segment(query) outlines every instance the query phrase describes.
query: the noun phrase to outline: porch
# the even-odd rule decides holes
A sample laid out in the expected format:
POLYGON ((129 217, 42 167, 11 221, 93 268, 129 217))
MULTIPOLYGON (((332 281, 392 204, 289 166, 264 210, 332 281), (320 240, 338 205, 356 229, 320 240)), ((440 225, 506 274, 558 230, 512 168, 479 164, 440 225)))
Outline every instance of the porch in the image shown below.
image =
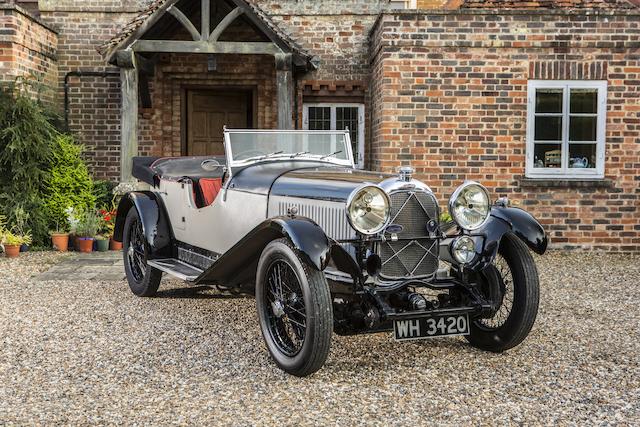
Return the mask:
POLYGON ((103 47, 103 54, 108 62, 120 67, 122 107, 121 112, 120 182, 131 182, 132 158, 138 155, 171 156, 223 154, 222 131, 224 126, 235 128, 269 128, 290 129, 294 128, 294 114, 297 110, 295 92, 296 75, 316 68, 316 61, 273 23, 270 18, 254 5, 242 0, 158 0, 103 47))

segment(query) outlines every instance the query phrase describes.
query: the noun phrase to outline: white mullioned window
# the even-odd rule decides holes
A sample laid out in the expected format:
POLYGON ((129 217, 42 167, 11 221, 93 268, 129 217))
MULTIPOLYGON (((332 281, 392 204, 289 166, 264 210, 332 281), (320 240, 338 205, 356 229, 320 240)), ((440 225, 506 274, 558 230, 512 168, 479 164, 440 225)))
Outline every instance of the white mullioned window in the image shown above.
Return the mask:
POLYGON ((364 104, 352 103, 304 103, 303 108, 303 129, 308 130, 340 130, 349 129, 354 159, 357 167, 364 168, 364 131, 365 127, 364 112, 364 104))
POLYGON ((532 178, 555 178, 582 179, 604 178, 607 81, 551 80, 529 80, 528 85, 528 108, 526 138, 526 176, 532 178))

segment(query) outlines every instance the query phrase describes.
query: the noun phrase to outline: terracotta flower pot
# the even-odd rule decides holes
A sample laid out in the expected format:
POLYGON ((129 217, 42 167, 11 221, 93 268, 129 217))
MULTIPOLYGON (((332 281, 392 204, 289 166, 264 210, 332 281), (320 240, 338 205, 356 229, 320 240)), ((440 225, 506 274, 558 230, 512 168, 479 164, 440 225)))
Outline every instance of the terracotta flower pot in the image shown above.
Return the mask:
POLYGON ((110 241, 110 249, 114 251, 118 251, 122 250, 123 246, 123 244, 122 242, 118 242, 112 239, 110 241))
POLYGON ((93 250, 93 245, 94 239, 92 238, 78 237, 76 240, 79 252, 88 253, 92 252, 93 250))
POLYGON ((4 245, 5 256, 9 258, 15 258, 19 256, 20 250, 20 245, 4 245))
POLYGON ((105 239, 97 239, 96 242, 96 250, 99 252, 105 252, 109 250, 109 240, 105 239))
POLYGON ((51 236, 53 248, 61 252, 65 252, 68 250, 69 240, 69 235, 65 233, 65 234, 59 233, 61 234, 52 234, 51 236))

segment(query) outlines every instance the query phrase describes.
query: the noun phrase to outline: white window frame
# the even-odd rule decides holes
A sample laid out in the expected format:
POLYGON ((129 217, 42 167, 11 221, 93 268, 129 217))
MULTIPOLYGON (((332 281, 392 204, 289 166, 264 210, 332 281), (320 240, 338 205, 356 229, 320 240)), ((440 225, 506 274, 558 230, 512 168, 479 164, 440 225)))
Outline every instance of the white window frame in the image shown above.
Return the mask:
MULTIPOLYGON (((526 144, 526 162, 525 177, 532 178, 599 179, 604 178, 606 128, 607 96, 607 81, 563 80, 528 80, 528 89, 526 144), (535 101, 536 89, 563 89, 562 134, 561 149, 562 155, 560 168, 534 168, 535 101), (596 168, 569 168, 569 144, 591 143, 593 142, 569 141, 569 95, 571 89, 597 89, 596 151, 596 168)), ((547 143, 545 140, 540 143, 547 143)))
POLYGON ((358 108, 358 157, 353 159, 357 168, 364 168, 365 142, 364 144, 365 127, 364 104, 360 103, 303 103, 303 129, 308 131, 309 125, 309 107, 330 107, 330 130, 344 130, 342 129, 336 129, 337 118, 336 107, 351 107, 358 108))

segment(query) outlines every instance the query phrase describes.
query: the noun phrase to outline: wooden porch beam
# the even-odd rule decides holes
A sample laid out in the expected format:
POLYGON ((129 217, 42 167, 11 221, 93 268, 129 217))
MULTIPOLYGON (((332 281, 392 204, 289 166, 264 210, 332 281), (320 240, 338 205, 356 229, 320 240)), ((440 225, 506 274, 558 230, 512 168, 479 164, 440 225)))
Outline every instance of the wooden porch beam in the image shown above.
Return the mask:
POLYGON ((208 40, 210 32, 210 20, 211 0, 201 0, 201 18, 202 16, 201 25, 201 40, 204 41, 208 40))
POLYGON ((293 107, 294 91, 292 54, 276 54, 275 56, 276 79, 278 115, 278 129, 293 129, 293 107))
POLYGON ((190 34, 193 40, 196 41, 201 40, 201 35, 188 17, 175 6, 169 9, 168 8, 168 13, 175 17, 190 34))
POLYGON ((159 40, 137 40, 131 47, 134 52, 179 53, 193 53, 216 54, 262 54, 275 55, 283 52, 272 42, 225 42, 191 41, 159 40))
POLYGON ((222 33, 240 16, 244 13, 244 10, 239 7, 236 7, 223 18, 213 31, 208 39, 211 42, 216 42, 222 33))
POLYGON ((155 61, 146 58, 141 55, 129 50, 120 50, 115 53, 116 62, 114 63, 121 68, 135 68, 142 74, 153 76, 155 72, 155 61))
POLYGON ((121 182, 125 183, 133 181, 132 173, 133 157, 138 155, 138 71, 134 68, 121 68, 121 93, 122 97, 121 120, 121 133, 120 164, 121 182))

